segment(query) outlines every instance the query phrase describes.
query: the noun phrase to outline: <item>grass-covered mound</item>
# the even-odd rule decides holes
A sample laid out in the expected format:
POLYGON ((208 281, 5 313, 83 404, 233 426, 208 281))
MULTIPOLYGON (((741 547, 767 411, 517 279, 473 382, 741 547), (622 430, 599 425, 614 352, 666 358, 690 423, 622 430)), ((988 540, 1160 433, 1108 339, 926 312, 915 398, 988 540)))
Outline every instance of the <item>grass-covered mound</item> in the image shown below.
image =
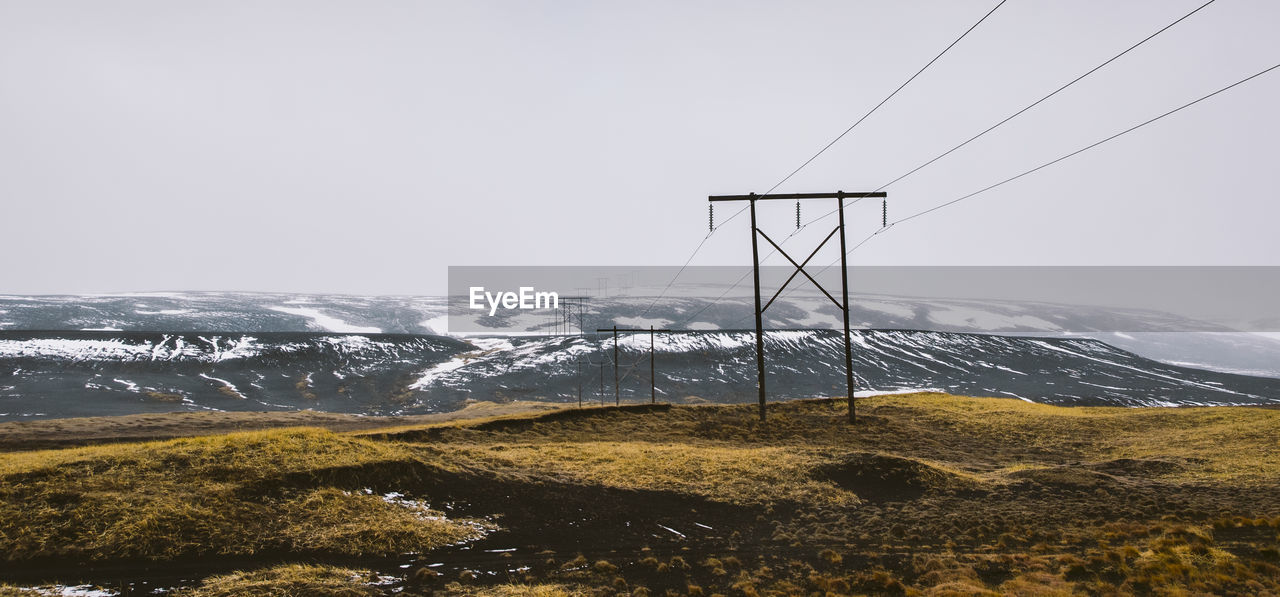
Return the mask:
POLYGON ((445 520, 437 513, 386 500, 361 490, 425 473, 402 447, 354 439, 318 429, 255 432, 139 444, 126 444, 0 455, 0 552, 8 562, 57 558, 66 561, 136 559, 165 560, 206 555, 241 556, 268 553, 315 553, 353 555, 388 555, 425 551, 478 535, 475 523, 445 520))
POLYGON ((186 590, 195 595, 252 594, 682 595, 833 594, 959 595, 1280 594, 1280 411, 1256 408, 1123 409, 1050 407, 1012 400, 920 394, 859 400, 859 423, 847 425, 844 400, 821 400, 771 404, 768 423, 759 423, 753 406, 638 406, 496 416, 340 434, 316 430, 292 430, 0 455, 0 550, 12 565, 34 562, 156 560, 180 563, 199 557, 210 569, 186 590), (476 517, 501 528, 461 549, 447 546, 481 534, 476 517), (264 555, 257 568, 231 556, 264 555), (429 554, 416 561, 397 557, 405 552, 429 554), (451 508, 448 518, 421 505, 451 508), (278 564, 281 559, 329 565, 278 564))
POLYGON ((379 579, 369 571, 329 566, 303 565, 285 565, 248 572, 238 572, 206 578, 198 587, 180 592, 177 597, 372 597, 383 593, 376 588, 379 579))

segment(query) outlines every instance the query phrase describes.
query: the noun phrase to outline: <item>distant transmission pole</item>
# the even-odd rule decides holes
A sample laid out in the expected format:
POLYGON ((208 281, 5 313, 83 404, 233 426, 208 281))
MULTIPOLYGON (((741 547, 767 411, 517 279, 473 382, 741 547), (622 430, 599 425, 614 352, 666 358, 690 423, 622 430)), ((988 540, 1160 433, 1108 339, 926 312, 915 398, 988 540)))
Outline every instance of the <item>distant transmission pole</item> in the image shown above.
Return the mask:
POLYGON ((652 326, 648 329, 636 328, 618 328, 615 324, 612 328, 598 329, 597 332, 612 332, 614 344, 614 368, 615 390, 615 405, 620 405, 619 383, 618 340, 618 333, 636 333, 649 332, 651 339, 650 363, 651 375, 651 403, 656 403, 656 377, 655 354, 655 334, 660 332, 664 333, 673 331, 669 329, 657 329, 652 326))
MULTIPOLYGON (((605 406, 605 378, 604 374, 605 368, 605 360, 603 351, 603 347, 601 344, 600 363, 600 387, 599 394, 601 406, 605 406)), ((596 338, 599 339, 598 333, 596 338)))

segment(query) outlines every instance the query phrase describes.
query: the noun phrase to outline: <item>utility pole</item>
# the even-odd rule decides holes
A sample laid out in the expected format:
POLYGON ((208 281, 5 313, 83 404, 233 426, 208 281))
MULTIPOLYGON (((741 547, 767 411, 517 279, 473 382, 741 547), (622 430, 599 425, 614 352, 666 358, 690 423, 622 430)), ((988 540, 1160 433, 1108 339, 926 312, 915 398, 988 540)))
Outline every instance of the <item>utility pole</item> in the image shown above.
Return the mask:
POLYGON ((656 376, 655 353, 655 329, 651 324, 650 328, 651 348, 650 360, 651 370, 651 404, 656 404, 656 376))
POLYGON ((614 365, 615 399, 615 406, 620 406, 620 397, 619 386, 620 382, 619 377, 619 364, 618 357, 619 353, 618 338, 617 334, 618 330, 615 324, 612 329, 613 331, 613 339, 614 357, 613 361, 614 365))
MULTIPOLYGON (((605 404, 605 380, 604 382, 605 359, 602 345, 601 347, 602 351, 600 355, 600 388, 599 393, 600 401, 602 408, 605 404)), ((598 340, 598 333, 597 338, 598 340)))
POLYGON ((585 303, 589 296, 583 295, 558 297, 557 302, 558 306, 550 311, 548 327, 551 336, 560 335, 566 335, 571 334, 573 309, 576 303, 579 310, 579 333, 583 332, 581 322, 585 303))
POLYGON ((755 194, 751 192, 750 205, 750 219, 753 232, 751 237, 752 247, 754 290, 754 320, 756 331, 756 347, 758 382, 758 401, 759 417, 762 422, 766 419, 766 392, 762 317, 763 313, 761 306, 760 277, 758 251, 758 229, 756 215, 756 201, 755 194))
POLYGON ((619 328, 615 326, 610 328, 598 329, 597 332, 612 332, 614 343, 614 366, 615 388, 615 404, 620 406, 619 386, 618 333, 632 333, 649 332, 651 339, 650 363, 651 375, 651 403, 656 403, 656 367, 655 334, 659 332, 671 332, 671 329, 657 329, 652 326, 648 329, 634 328, 619 328))
POLYGON ((849 424, 856 423, 855 392, 852 371, 852 359, 850 319, 850 312, 848 304, 848 269, 846 263, 846 242, 844 212, 844 202, 842 198, 838 202, 840 237, 841 269, 842 299, 843 305, 842 311, 843 317, 844 351, 846 370, 846 381, 848 405, 848 414, 849 424))
POLYGON ((758 194, 738 195, 708 196, 709 202, 732 201, 749 201, 751 221, 754 290, 759 413, 760 420, 764 422, 766 415, 766 392, 763 335, 763 313, 779 296, 786 287, 798 274, 802 274, 831 300, 843 313, 844 341, 849 422, 853 424, 856 420, 852 358, 850 318, 848 299, 848 276, 844 208, 844 200, 850 198, 883 198, 888 196, 883 192, 861 192, 849 193, 838 191, 834 193, 758 194), (764 232, 757 226, 755 202, 765 200, 804 200, 808 199, 836 199, 838 203, 839 223, 802 263, 798 263, 764 232), (807 272, 804 268, 813 257, 837 232, 840 236, 840 258, 842 289, 842 300, 838 301, 807 272), (762 237, 796 268, 769 301, 761 307, 760 266, 758 254, 758 237, 762 237))

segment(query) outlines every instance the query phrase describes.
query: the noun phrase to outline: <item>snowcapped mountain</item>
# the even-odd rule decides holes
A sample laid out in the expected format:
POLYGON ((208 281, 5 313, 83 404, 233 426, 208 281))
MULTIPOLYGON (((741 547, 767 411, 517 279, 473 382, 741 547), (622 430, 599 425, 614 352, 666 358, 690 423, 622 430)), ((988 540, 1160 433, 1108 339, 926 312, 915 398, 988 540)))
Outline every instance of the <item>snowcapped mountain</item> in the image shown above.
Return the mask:
MULTIPOLYGON (((551 321, 506 322, 517 335, 445 336, 447 305, 443 298, 320 296, 225 293, 146 293, 87 297, 0 297, 0 420, 192 410, 273 410, 307 408, 338 412, 382 414, 435 412, 456 409, 466 399, 519 399, 613 401, 613 339, 596 333, 547 336, 551 321)), ((931 389, 974 395, 1012 396, 1045 403, 1137 405, 1261 404, 1280 402, 1280 379, 1206 370, 1153 360, 1134 353, 1148 346, 1177 356, 1171 360, 1203 363, 1205 355, 1228 363, 1220 368, 1255 371, 1280 362, 1280 342, 1246 334, 1089 331, 1088 323, 1124 330, 1123 318, 1146 318, 1138 329, 1180 328, 1162 314, 1109 312, 1039 306, 1031 314, 1022 306, 934 300, 924 305, 860 296, 857 311, 859 325, 894 323, 965 329, 1008 328, 1006 335, 884 329, 854 331, 857 386, 868 393, 931 389), (1037 328, 1056 318, 1083 332, 1071 337, 1037 328), (1084 335, 1130 345, 1127 351, 1084 335)), ((739 402, 755 400, 754 335, 738 328, 751 307, 741 301, 707 302, 681 297, 656 306, 650 297, 621 297, 598 300, 570 330, 616 325, 703 328, 655 336, 656 386, 660 400, 679 402, 739 402)), ((771 330, 766 336, 769 396, 774 399, 844 395, 843 345, 837 330, 771 330)), ((649 399, 648 334, 622 335, 617 349, 622 400, 649 399)), ((830 325, 836 313, 803 297, 772 307, 767 325, 792 328, 830 325)))
MULTIPOLYGON (((455 410, 466 399, 500 400, 533 399, 564 401, 613 401, 613 340, 586 336, 453 338, 421 335, 347 335, 288 332, 221 334, 100 331, 49 333, 0 331, 0 420, 194 410, 278 410, 307 408, 338 412, 397 415, 455 410)), ((854 332, 857 385, 869 392, 933 389, 972 395, 1014 396, 1037 402, 1080 405, 1266 404, 1280 401, 1280 380, 1206 371, 1162 364, 1090 339, 1041 338, 893 330, 854 332)), ((755 399, 754 335, 747 332, 683 332, 655 337, 656 386, 660 400, 678 402, 741 402, 755 399)), ((770 331, 766 336, 769 394, 776 399, 844 394, 843 347, 838 331, 770 331)), ((624 401, 648 400, 650 385, 647 334, 621 337, 618 348, 621 395, 624 401)))
MULTIPOLYGON (((320 295, 210 292, 152 292, 109 295, 67 295, 33 296, 0 295, 0 330, 80 331, 99 330, 231 333, 299 332, 446 335, 449 331, 449 307, 445 297, 320 295)), ((1149 358, 1169 363, 1233 373, 1280 377, 1280 340, 1256 334, 1223 332, 1212 326, 1159 312, 1033 303, 898 298, 857 294, 851 299, 854 327, 866 329, 901 329, 1094 338, 1149 358)), ((685 296, 665 297, 615 295, 589 299, 582 317, 571 321, 570 331, 611 327, 665 327, 711 330, 747 329, 753 325, 751 298, 731 295, 715 300, 685 296)), ((765 312, 767 329, 840 328, 840 314, 823 296, 800 292, 786 295, 765 312)), ((554 322, 543 315, 530 315, 522 320, 498 320, 485 329, 497 334, 540 334, 554 329, 554 322)), ((723 293, 719 288, 709 288, 697 294, 715 297, 723 293)))
POLYGON ((367 296, 212 292, 147 292, 107 295, 60 295, 28 296, 0 295, 0 330, 91 331, 274 332, 299 332, 444 334, 446 330, 446 300, 442 297, 367 296))

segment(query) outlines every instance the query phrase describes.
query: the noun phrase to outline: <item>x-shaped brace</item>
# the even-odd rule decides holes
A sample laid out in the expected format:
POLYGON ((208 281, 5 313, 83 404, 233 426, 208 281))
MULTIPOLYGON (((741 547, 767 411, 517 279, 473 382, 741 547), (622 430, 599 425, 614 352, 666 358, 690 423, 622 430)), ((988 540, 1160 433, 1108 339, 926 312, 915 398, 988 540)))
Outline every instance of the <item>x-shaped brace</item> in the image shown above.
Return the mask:
POLYGON ((841 229, 837 225, 811 253, 802 263, 798 263, 790 256, 762 230, 758 229, 754 230, 766 240, 796 268, 769 301, 761 309, 761 314, 773 303, 797 274, 803 274, 837 306, 842 312, 844 308, 842 303, 838 301, 803 268, 829 240, 841 229))

